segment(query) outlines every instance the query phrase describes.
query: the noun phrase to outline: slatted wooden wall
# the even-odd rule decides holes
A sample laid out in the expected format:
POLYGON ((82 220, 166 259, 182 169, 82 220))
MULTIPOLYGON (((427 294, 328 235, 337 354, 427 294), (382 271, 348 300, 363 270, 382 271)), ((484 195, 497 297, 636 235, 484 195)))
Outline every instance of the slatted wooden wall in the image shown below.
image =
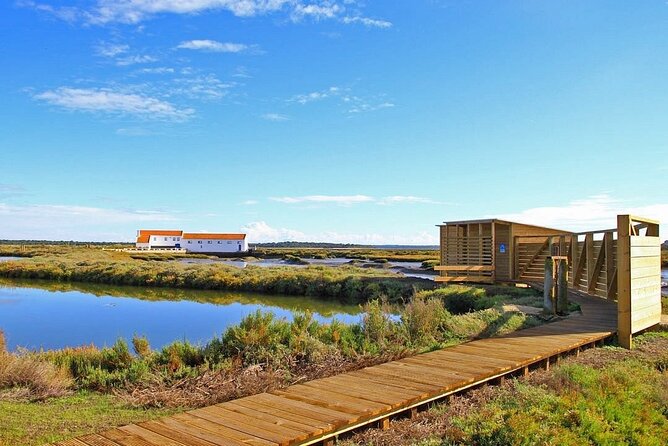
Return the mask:
POLYGON ((632 335, 659 323, 661 316, 661 261, 659 229, 659 222, 628 215, 618 215, 618 222, 617 278, 618 296, 618 337, 621 346, 631 349, 632 343, 632 335))

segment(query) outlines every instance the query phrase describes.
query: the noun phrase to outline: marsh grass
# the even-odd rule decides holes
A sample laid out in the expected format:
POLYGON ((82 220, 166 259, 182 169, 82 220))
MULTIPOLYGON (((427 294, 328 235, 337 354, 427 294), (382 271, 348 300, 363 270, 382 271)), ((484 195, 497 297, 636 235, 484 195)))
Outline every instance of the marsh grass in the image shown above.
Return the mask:
POLYGON ((405 277, 379 269, 368 269, 349 266, 332 267, 324 266, 307 266, 303 268, 283 267, 261 268, 252 265, 242 269, 220 263, 210 264, 195 264, 135 259, 126 253, 83 248, 52 247, 35 250, 31 258, 0 263, 0 276, 9 278, 44 279, 66 282, 85 282, 116 285, 127 285, 189 289, 247 291, 271 294, 312 296, 322 299, 336 300, 343 303, 363 303, 382 296, 394 302, 410 298, 416 289, 432 288, 434 283, 426 280, 405 277))

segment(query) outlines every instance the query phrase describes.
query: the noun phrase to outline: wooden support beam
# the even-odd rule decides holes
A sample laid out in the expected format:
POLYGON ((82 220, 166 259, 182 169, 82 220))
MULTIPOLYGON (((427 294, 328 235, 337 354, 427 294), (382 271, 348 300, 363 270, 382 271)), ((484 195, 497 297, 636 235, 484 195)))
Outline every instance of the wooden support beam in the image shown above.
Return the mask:
POLYGON ((623 347, 629 349, 632 347, 631 332, 631 282, 630 259, 631 221, 629 215, 618 215, 618 227, 617 231, 618 235, 617 246, 617 282, 618 336, 619 344, 623 347))
POLYGON ((605 264, 606 286, 606 298, 612 300, 616 299, 616 287, 611 286, 616 282, 616 267, 614 259, 613 248, 614 245, 613 232, 606 232, 604 235, 603 245, 605 246, 605 264))

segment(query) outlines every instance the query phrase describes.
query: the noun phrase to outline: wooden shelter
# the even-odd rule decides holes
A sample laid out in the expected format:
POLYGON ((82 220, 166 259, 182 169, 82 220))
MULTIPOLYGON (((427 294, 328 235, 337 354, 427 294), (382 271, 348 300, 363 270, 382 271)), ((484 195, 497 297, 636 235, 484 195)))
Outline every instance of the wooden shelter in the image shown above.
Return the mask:
POLYGON ((435 279, 439 282, 483 282, 510 281, 528 273, 535 273, 537 278, 542 278, 544 261, 548 255, 556 255, 567 252, 566 239, 573 234, 567 231, 496 219, 452 221, 440 225, 440 266, 436 267, 442 274, 435 279))

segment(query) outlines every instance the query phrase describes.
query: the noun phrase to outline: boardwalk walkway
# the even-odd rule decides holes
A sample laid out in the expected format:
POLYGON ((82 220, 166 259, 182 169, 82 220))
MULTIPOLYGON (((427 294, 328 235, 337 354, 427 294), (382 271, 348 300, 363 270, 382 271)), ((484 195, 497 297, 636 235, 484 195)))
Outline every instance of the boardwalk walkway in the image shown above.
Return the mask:
POLYGON ((491 380, 499 380, 509 375, 526 374, 532 366, 548 367, 562 355, 596 343, 614 335, 617 324, 616 305, 601 299, 583 296, 572 296, 581 306, 583 315, 520 331, 507 336, 473 341, 460 345, 342 374, 187 412, 153 421, 130 425, 57 443, 61 446, 252 446, 328 444, 338 434, 373 422, 386 427, 390 416, 409 411, 430 402, 491 380))

